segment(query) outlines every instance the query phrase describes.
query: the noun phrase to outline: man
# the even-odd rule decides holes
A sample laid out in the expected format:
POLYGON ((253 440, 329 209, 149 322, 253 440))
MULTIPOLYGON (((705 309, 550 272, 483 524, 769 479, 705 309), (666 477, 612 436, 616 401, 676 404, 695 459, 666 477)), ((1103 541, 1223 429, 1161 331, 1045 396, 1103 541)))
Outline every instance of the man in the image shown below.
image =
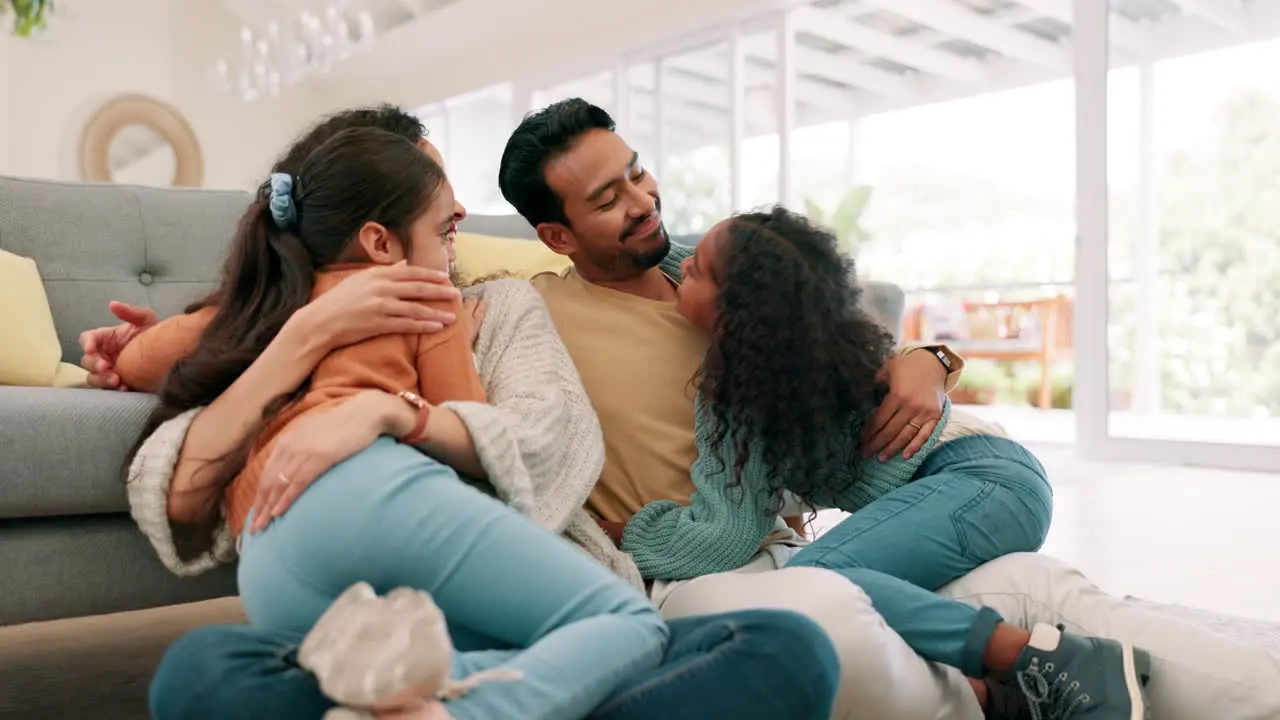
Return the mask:
MULTIPOLYGON (((628 518, 647 503, 665 499, 688 504, 693 487, 688 472, 695 457, 693 401, 689 386, 708 345, 673 309, 680 261, 690 250, 671 245, 663 226, 658 185, 636 154, 614 131, 614 121, 602 109, 573 98, 527 116, 510 138, 502 158, 499 182, 505 198, 534 226, 544 245, 572 259, 574 267, 562 275, 545 274, 534 279, 568 348, 601 421, 606 443, 606 466, 587 506, 615 536, 628 518)), ((1280 717, 1280 697, 1269 690, 1280 677, 1280 659, 1235 645, 1101 593, 1075 571, 1042 555, 1017 555, 995 561, 941 590, 948 595, 996 609, 1009 621, 1029 628, 1037 623, 1068 624, 1073 631, 1118 639, 1150 650, 1155 664, 1149 691, 1157 718, 1280 717), (1232 698, 1233 708, 1219 705, 1223 697, 1232 698)), ((836 715, 871 718, 980 718, 979 693, 954 670, 924 663, 882 622, 863 593, 835 574, 804 568, 777 569, 787 554, 768 546, 742 570, 680 583, 655 583, 652 597, 668 618, 755 607, 789 608, 811 615, 830 633, 842 661, 842 682, 836 715)), ((963 362, 944 348, 906 348, 889 366, 890 396, 872 421, 866 449, 886 457, 921 445, 940 415, 942 395, 956 380, 963 362)), ((1095 717, 1070 714, 1047 696, 1080 698, 1068 681, 1049 689, 1036 717, 1095 717)), ((987 698, 989 717, 1032 716, 1025 701, 1005 695, 987 698)), ((788 542, 786 532, 773 539, 788 542)))

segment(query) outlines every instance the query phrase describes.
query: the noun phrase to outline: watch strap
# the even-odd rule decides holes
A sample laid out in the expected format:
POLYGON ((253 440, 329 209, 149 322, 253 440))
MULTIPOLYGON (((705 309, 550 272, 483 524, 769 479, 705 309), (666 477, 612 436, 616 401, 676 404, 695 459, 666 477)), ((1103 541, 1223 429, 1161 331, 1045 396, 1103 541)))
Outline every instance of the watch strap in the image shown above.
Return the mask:
POLYGON ((402 391, 396 395, 416 408, 418 412, 415 424, 409 432, 397 439, 399 442, 407 444, 417 444, 425 440, 427 427, 431 406, 421 397, 411 391, 402 391))

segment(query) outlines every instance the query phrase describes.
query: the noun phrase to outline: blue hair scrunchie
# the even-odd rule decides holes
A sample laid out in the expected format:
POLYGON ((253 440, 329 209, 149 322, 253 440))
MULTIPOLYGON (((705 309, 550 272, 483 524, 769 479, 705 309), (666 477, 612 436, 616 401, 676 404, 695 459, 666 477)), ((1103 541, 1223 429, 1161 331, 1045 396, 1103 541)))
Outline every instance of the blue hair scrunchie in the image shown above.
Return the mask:
POLYGON ((286 173, 273 173, 270 177, 270 187, 269 208, 273 219, 278 228, 282 230, 289 230, 295 228, 297 221, 297 208, 293 196, 293 179, 291 175, 286 173))

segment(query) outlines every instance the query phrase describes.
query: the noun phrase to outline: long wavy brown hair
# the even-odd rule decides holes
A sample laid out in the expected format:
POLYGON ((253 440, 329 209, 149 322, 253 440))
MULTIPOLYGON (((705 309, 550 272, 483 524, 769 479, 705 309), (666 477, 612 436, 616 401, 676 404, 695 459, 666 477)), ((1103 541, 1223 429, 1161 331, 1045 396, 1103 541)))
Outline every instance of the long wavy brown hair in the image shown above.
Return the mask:
MULTIPOLYGON (((375 128, 354 128, 340 131, 314 149, 301 164, 293 182, 292 198, 297 211, 297 222, 286 228, 278 227, 270 211, 270 185, 264 184, 239 223, 221 274, 221 284, 210 296, 217 309, 193 353, 173 366, 159 392, 160 405, 149 416, 138 444, 165 422, 190 409, 207 405, 223 393, 261 354, 293 314, 310 301, 317 270, 347 258, 348 249, 362 226, 374 221, 405 238, 411 225, 426 209, 446 177, 439 165, 406 138, 375 128)), ((238 474, 258 435, 254 432, 224 458, 211 484, 225 486, 238 474)), ((273 400, 267 407, 262 424, 306 390, 304 386, 273 400)))

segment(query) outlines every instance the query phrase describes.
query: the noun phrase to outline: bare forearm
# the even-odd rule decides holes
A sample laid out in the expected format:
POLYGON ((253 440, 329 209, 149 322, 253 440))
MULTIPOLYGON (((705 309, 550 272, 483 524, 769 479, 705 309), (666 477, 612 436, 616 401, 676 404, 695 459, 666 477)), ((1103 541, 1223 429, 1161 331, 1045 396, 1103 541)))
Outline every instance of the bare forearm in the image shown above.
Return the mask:
MULTIPOLYGON (((473 478, 483 479, 488 475, 481 462, 469 430, 459 416, 449 408, 433 406, 428 417, 424 440, 416 445, 419 450, 463 474, 473 478)), ((417 419, 417 410, 394 395, 388 394, 383 424, 387 434, 397 437, 403 437, 412 431, 417 419)))
POLYGON ((457 414, 448 408, 434 407, 428 421, 425 441, 418 444, 419 449, 463 474, 476 479, 484 479, 488 475, 481 463, 469 430, 457 414))
POLYGON ((187 522, 196 522, 207 518, 210 498, 223 489, 209 487, 225 457, 241 443, 260 422, 265 408, 273 399, 297 388, 310 374, 326 353, 323 343, 299 324, 288 324, 255 362, 223 393, 195 418, 187 434, 172 481, 169 508, 170 518, 187 522))

